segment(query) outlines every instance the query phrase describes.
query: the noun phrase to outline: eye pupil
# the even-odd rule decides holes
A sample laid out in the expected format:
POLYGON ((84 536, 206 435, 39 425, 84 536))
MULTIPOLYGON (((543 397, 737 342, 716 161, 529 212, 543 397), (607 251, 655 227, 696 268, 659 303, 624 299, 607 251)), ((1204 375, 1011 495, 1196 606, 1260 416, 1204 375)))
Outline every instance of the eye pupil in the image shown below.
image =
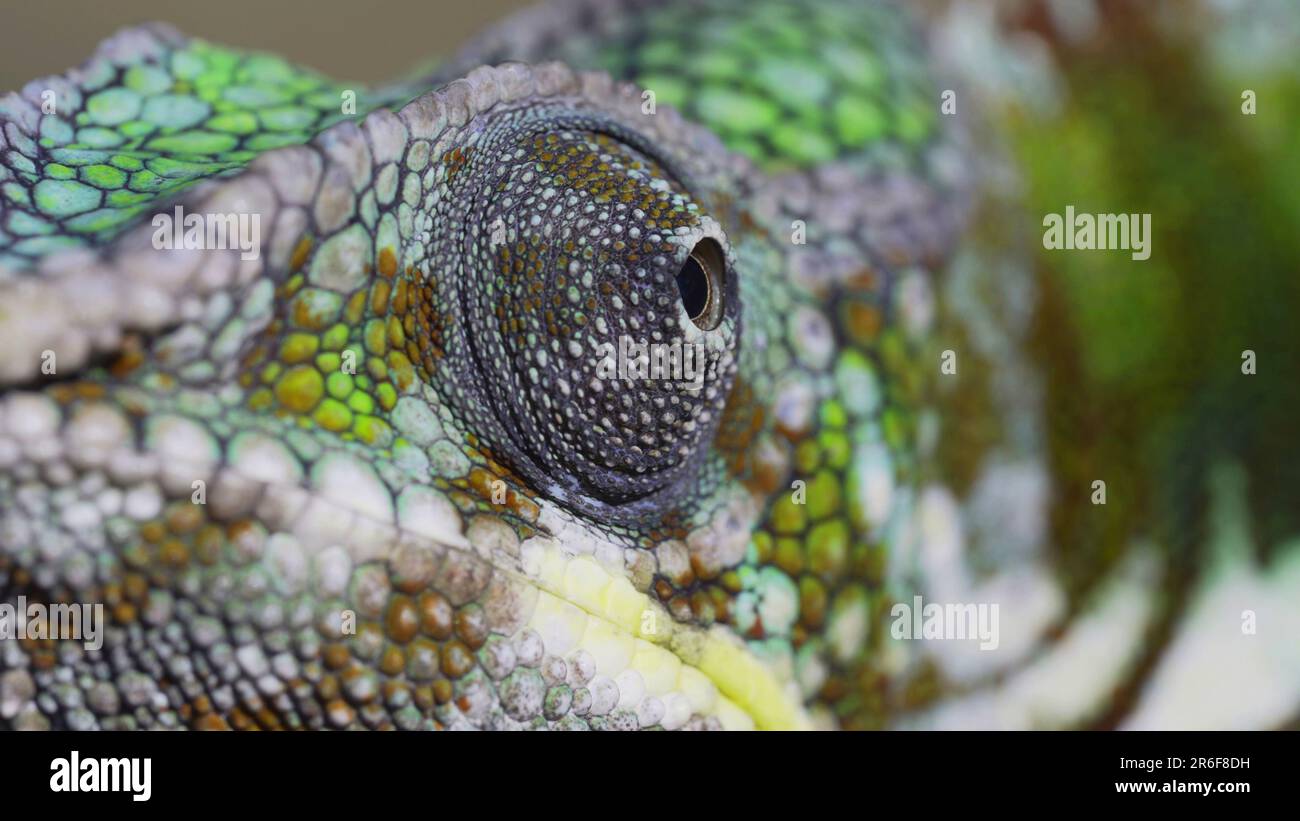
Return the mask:
POLYGON ((702 330, 711 330, 717 326, 722 317, 723 279, 725 261, 720 247, 712 239, 704 239, 697 244, 677 275, 676 280, 683 306, 692 322, 702 330))
POLYGON ((697 321, 705 311, 710 295, 710 288, 708 274, 698 259, 693 255, 688 259, 677 276, 676 280, 682 299, 683 304, 692 321, 697 321))

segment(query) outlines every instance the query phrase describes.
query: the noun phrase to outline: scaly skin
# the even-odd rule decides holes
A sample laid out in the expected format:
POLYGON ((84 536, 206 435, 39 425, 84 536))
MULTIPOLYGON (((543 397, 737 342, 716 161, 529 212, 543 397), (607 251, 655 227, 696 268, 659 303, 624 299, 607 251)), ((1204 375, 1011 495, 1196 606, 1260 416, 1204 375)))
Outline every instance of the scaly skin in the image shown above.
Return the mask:
MULTIPOLYGON (((17 728, 872 727, 954 688, 932 660, 886 644, 890 604, 911 598, 941 552, 970 527, 959 508, 981 476, 1021 482, 969 540, 1034 541, 1034 525, 991 534, 1012 507, 1033 519, 1045 505, 1034 404, 998 397, 987 355, 972 354, 972 378, 946 397, 966 422, 948 438, 931 384, 940 350, 969 326, 1015 342, 1012 319, 936 306, 936 274, 959 240, 968 188, 958 132, 941 124, 922 44, 897 10, 853 0, 797 9, 776 3, 718 0, 695 7, 627 2, 555 4, 492 29, 430 78, 378 91, 357 90, 358 118, 338 113, 347 88, 265 56, 243 54, 153 26, 119 33, 84 67, 0 101, 0 340, 0 599, 105 602, 111 622, 102 651, 40 639, 0 646, 0 722, 17 728), (602 376, 600 346, 623 335, 705 345, 703 390, 602 376), (184 211, 260 215, 262 256, 245 262, 236 250, 155 250, 150 217, 184 211), (684 309, 675 279, 691 252, 712 242, 725 258, 717 326, 700 329, 684 309), (653 112, 639 89, 546 60, 630 78, 656 94, 653 112)), ((947 576, 925 590, 959 595, 972 589, 947 576)), ((1001 365, 1029 374, 1012 343, 1001 365)))

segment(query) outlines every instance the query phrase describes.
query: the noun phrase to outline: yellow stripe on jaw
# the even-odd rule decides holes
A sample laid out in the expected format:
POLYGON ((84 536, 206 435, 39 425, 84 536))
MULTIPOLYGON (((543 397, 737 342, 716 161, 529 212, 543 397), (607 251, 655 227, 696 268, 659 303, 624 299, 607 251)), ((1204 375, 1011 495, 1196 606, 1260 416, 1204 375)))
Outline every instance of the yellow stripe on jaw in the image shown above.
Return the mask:
POLYGON ((719 625, 709 630, 674 622, 661 605, 635 589, 625 576, 611 574, 589 556, 569 556, 553 541, 537 539, 523 546, 523 563, 530 573, 530 582, 541 589, 528 625, 542 636, 548 651, 563 655, 580 648, 592 654, 599 674, 615 677, 626 670, 635 670, 645 682, 647 694, 659 697, 676 693, 683 695, 697 714, 717 717, 725 729, 811 729, 811 722, 801 703, 753 653, 719 625))

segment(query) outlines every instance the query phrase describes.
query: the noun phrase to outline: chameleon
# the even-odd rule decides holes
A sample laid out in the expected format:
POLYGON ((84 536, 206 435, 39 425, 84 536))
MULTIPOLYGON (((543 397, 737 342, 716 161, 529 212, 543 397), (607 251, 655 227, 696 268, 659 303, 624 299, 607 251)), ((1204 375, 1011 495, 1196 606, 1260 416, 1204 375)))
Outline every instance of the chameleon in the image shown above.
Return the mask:
MULTIPOLYGON (((1039 554, 1053 506, 1024 308, 985 292, 1025 280, 961 265, 977 188, 970 124, 942 113, 939 74, 923 25, 894 3, 578 0, 545 3, 494 25, 434 69, 377 89, 341 83, 266 54, 241 52, 154 23, 119 31, 82 66, 0 99, 0 603, 102 603, 102 647, 43 636, 0 642, 0 726, 16 729, 857 729, 917 725, 1025 668, 1084 606, 1058 593, 1039 554), (1004 602, 1001 653, 895 641, 890 615, 915 599, 1004 602)), ((1140 557, 1117 571, 1119 593, 1159 577, 1140 557)), ((1090 704, 1046 724, 1087 723, 1090 704)), ((1081 542, 1105 527, 1073 518, 1081 542)))

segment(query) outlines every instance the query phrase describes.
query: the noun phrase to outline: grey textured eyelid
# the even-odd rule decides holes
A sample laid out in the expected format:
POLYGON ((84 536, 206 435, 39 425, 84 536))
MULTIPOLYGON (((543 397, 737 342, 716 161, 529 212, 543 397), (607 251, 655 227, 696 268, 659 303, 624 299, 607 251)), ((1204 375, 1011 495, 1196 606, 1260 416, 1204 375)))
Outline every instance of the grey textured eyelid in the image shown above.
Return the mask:
MULTIPOLYGON (((344 122, 325 130, 305 145, 275 149, 255 158, 242 173, 223 179, 209 179, 144 213, 138 223, 103 247, 68 250, 40 259, 36 277, 0 265, 0 340, 8 354, 0 359, 0 385, 22 383, 37 375, 43 350, 57 350, 61 373, 81 368, 95 356, 116 349, 125 332, 154 333, 179 321, 185 300, 201 300, 220 291, 241 292, 265 270, 284 269, 313 207, 330 186, 363 186, 379 163, 400 162, 413 141, 450 141, 479 114, 499 105, 533 97, 566 99, 599 109, 658 147, 656 155, 671 153, 688 179, 709 189, 722 183, 716 178, 745 172, 748 162, 727 152, 715 135, 686 121, 670 106, 660 106, 653 115, 642 114, 640 89, 599 72, 576 72, 560 62, 536 64, 511 63, 475 68, 462 78, 422 95, 395 112, 380 108, 358 123, 344 122), (154 250, 150 217, 178 205, 192 212, 235 211, 257 213, 268 236, 263 259, 241 260, 238 250, 154 250)), ((163 36, 149 28, 123 32, 124 42, 163 36)), ((19 117, 10 122, 27 131, 19 117)), ((161 31, 171 37, 181 36, 164 27, 161 31)))
MULTIPOLYGON (((702 237, 717 241, 719 256, 729 243, 722 225, 710 213, 717 188, 684 189, 681 178, 696 180, 712 171, 708 155, 684 150, 677 135, 648 133, 653 116, 641 113, 640 96, 628 85, 535 106, 504 106, 478 124, 475 153, 440 199, 439 223, 460 226, 464 236, 450 248, 429 247, 430 258, 413 263, 428 270, 472 270, 474 275, 439 278, 440 303, 459 306, 458 319, 444 335, 437 373, 429 380, 455 416, 471 420, 477 436, 534 489, 571 510, 611 522, 646 521, 685 501, 709 446, 734 374, 739 302, 729 300, 731 322, 713 334, 698 375, 709 381, 697 395, 675 396, 662 413, 642 412, 633 420, 620 402, 663 400, 681 389, 644 377, 655 384, 625 387, 639 377, 601 374, 598 362, 606 362, 649 322, 669 321, 705 355, 702 333, 681 311, 672 277, 702 237), (523 175, 513 184, 552 185, 563 200, 566 188, 589 194, 572 180, 536 182, 533 160, 516 151, 516 144, 530 143, 542 132, 553 136, 560 156, 566 143, 582 143, 609 168, 626 168, 618 156, 625 151, 638 170, 625 181, 655 199, 674 200, 682 219, 667 224, 626 202, 612 201, 610 215, 598 219, 636 228, 643 242, 618 243, 583 287, 608 277, 646 277, 633 294, 663 301, 649 312, 617 300, 600 310, 631 316, 630 325, 613 317, 594 325, 589 339, 604 343, 587 353, 607 351, 598 357, 565 347, 564 358, 533 362, 532 352, 552 342, 551 351, 558 355, 564 316, 538 324, 532 299, 497 301, 501 292, 478 287, 495 264, 484 250, 492 226, 502 217, 534 238, 576 227, 596 235, 584 210, 544 205, 540 214, 531 197, 517 201, 505 179, 523 175), (537 340, 506 331, 493 317, 516 319, 519 327, 534 327, 537 340), (664 155, 696 170, 673 178, 658 160, 664 155), (501 200, 484 191, 482 175, 500 174, 501 200), (627 111, 592 101, 603 94, 622 94, 627 111), (620 146, 596 145, 597 138, 620 146)), ((531 280, 540 305, 555 281, 549 271, 531 280)), ((503 289, 519 289, 520 283, 505 282, 503 289)), ((594 83, 609 81, 591 74, 594 83)))

